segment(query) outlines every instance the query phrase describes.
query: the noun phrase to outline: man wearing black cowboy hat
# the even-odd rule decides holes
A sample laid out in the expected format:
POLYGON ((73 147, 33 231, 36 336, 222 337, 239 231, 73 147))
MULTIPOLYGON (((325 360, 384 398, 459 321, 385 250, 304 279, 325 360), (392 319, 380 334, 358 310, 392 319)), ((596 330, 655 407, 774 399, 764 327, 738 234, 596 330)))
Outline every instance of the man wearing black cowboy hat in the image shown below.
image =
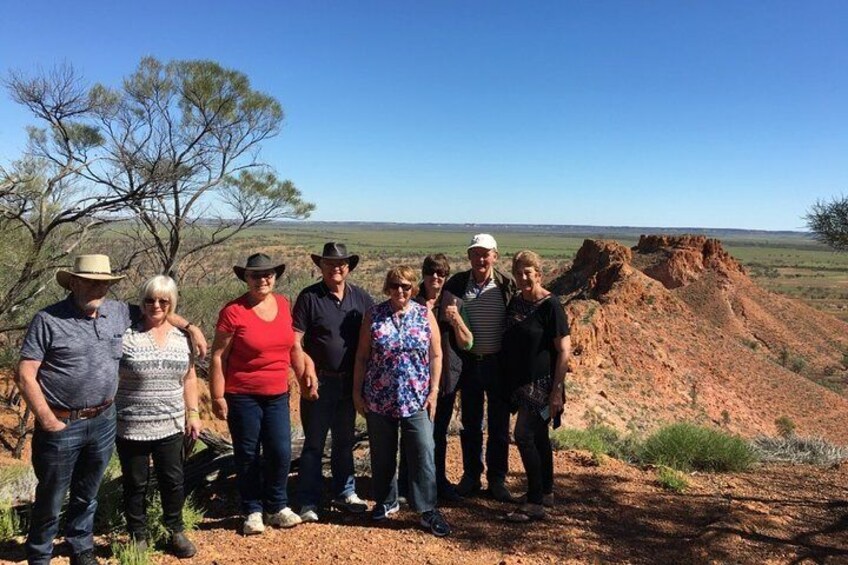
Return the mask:
MULTIPOLYGON (((89 565, 98 563, 93 554, 92 529, 99 485, 114 448, 116 429, 114 399, 118 382, 118 367, 122 354, 122 335, 140 315, 139 310, 125 303, 104 298, 111 286, 125 277, 112 274, 108 255, 81 255, 76 258, 73 271, 59 270, 56 274, 57 283, 70 292, 67 298, 36 313, 30 324, 22 346, 16 379, 16 383, 36 419, 32 442, 32 464, 38 481, 26 546, 29 564, 47 564, 51 560, 54 540, 59 528, 59 516, 66 493, 71 490, 65 518, 65 539, 72 549, 71 565, 89 565)), ((206 347, 202 333, 193 325, 190 333, 204 355, 206 347)), ((169 323, 188 329, 189 324, 180 316, 169 314, 169 323)))
POLYGON ((301 416, 305 439, 300 459, 299 480, 299 496, 301 504, 301 518, 305 521, 317 521, 322 482, 322 457, 328 431, 332 430, 332 451, 331 460, 333 505, 349 512, 365 512, 368 506, 355 493, 353 454, 355 411, 352 399, 352 381, 354 361, 363 314, 374 302, 368 293, 346 280, 359 263, 359 256, 348 252, 344 243, 327 242, 321 255, 311 254, 312 261, 321 269, 322 280, 304 289, 297 298, 293 311, 293 324, 297 342, 301 343, 306 354, 306 370, 301 382, 301 416))

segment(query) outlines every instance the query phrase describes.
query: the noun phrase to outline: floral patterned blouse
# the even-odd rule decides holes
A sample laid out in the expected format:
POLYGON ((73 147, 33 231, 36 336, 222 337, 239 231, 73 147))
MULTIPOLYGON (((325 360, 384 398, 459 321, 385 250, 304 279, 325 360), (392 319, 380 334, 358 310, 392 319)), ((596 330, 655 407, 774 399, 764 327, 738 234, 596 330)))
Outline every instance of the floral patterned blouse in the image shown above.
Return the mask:
POLYGON ((366 368, 363 395, 368 410, 388 417, 405 418, 413 415, 423 409, 430 387, 430 357, 429 353, 431 333, 426 306, 413 302, 409 302, 409 309, 401 315, 393 313, 390 302, 386 301, 370 308, 371 323, 370 327, 371 353, 366 368))

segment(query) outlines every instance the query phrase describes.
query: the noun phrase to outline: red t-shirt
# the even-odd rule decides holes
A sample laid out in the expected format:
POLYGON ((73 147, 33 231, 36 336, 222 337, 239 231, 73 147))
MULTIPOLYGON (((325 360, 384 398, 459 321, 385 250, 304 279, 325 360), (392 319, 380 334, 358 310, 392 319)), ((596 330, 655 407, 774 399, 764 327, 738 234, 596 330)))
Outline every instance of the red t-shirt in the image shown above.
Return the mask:
POLYGON ((240 394, 273 395, 287 393, 290 362, 290 353, 295 340, 289 302, 284 296, 274 294, 278 307, 278 313, 275 319, 269 322, 263 320, 248 306, 246 294, 227 304, 220 312, 216 330, 233 335, 228 357, 224 368, 225 382, 225 392, 240 394))

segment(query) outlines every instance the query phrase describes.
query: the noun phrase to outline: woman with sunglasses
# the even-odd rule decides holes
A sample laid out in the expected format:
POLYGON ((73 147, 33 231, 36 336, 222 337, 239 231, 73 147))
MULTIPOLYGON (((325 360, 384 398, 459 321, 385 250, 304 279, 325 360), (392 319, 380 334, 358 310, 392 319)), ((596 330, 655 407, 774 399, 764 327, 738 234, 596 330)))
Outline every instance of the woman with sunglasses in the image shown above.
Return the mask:
MULTIPOLYGON (((462 368, 462 360, 451 345, 451 340, 455 340, 459 348, 466 351, 473 346, 473 337, 463 317, 461 301, 451 293, 442 293, 443 287, 450 274, 450 267, 447 257, 441 253, 428 255, 423 261, 422 266, 423 282, 419 285, 418 292, 414 299, 418 303, 424 305, 432 312, 438 323, 442 352, 442 367, 436 411, 433 423, 435 450, 435 463, 438 499, 447 502, 456 502, 462 498, 456 493, 455 486, 446 477, 446 467, 447 436, 456 398, 457 385, 462 368)), ((408 498, 408 484, 406 478, 408 474, 407 462, 402 441, 398 474, 398 491, 401 498, 408 498)))
POLYGON ((124 333, 119 372, 119 384, 115 400, 117 415, 117 448, 122 469, 123 487, 123 508, 131 540, 142 550, 147 550, 146 498, 149 472, 149 461, 152 457, 162 504, 162 522, 170 535, 167 541, 167 550, 178 558, 187 558, 196 554, 196 548, 185 535, 182 514, 184 500, 182 451, 185 435, 197 438, 201 429, 196 378, 191 343, 186 335, 167 321, 168 315, 176 310, 178 288, 171 277, 160 275, 147 280, 141 287, 142 320, 124 333))
POLYGON ((433 425, 439 391, 442 360, 439 327, 433 314, 427 307, 412 301, 418 290, 415 272, 410 266, 400 266, 388 270, 383 289, 389 299, 370 308, 365 314, 360 332, 354 372, 353 399, 356 410, 366 418, 368 428, 372 469, 372 488, 376 504, 371 514, 374 520, 381 521, 399 510, 396 475, 397 461, 398 430, 404 443, 409 466, 408 481, 414 509, 419 513, 421 526, 437 537, 447 536, 451 530, 441 513, 436 509, 437 491, 434 457, 433 425))
POLYGON ((215 416, 227 420, 233 443, 238 489, 244 516, 243 535, 263 533, 266 524, 281 527, 293 527, 301 522, 301 518, 288 507, 287 482, 291 460, 291 444, 288 379, 291 366, 301 375, 303 368, 303 360, 300 349, 296 347, 289 302, 284 296, 274 293, 274 285, 285 269, 285 265, 276 263, 267 255, 259 253, 250 256, 244 267, 233 266, 236 276, 247 283, 247 292, 226 305, 219 314, 210 363, 210 390, 215 416))

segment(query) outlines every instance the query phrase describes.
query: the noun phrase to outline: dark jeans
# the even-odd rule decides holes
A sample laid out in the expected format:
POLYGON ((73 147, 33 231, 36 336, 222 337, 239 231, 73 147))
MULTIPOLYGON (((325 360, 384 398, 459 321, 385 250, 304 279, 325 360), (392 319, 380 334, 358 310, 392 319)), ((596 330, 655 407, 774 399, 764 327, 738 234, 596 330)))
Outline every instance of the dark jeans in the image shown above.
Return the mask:
POLYGON ((135 539, 144 539, 146 535, 146 503, 150 469, 150 459, 152 458, 162 505, 162 522, 168 531, 174 533, 183 531, 182 511, 184 501, 182 451, 184 433, 178 433, 168 437, 152 441, 139 441, 117 438, 116 443, 122 469, 123 501, 128 533, 135 539))
POLYGON ((459 383, 461 401, 462 421, 461 441, 463 460, 463 474, 472 478, 479 478, 483 471, 483 435, 484 395, 487 402, 488 436, 486 447, 486 460, 487 478, 490 484, 504 481, 508 472, 509 422, 510 414, 508 405, 500 398, 495 389, 499 379, 500 368, 497 355, 487 355, 481 359, 467 353, 463 358, 463 369, 459 383))
POLYGON ((548 431, 548 421, 542 419, 538 412, 522 405, 519 409, 514 432, 515 440, 520 453, 527 477, 528 485, 527 502, 534 504, 541 504, 544 494, 553 493, 553 461, 552 448, 548 431))
POLYGON ((96 498, 103 475, 113 451, 116 427, 114 405, 96 417, 84 420, 64 421, 68 426, 60 432, 46 432, 37 425, 32 438, 32 464, 38 481, 31 516, 30 526, 25 548, 29 564, 47 564, 51 560, 54 539, 59 530, 59 516, 66 493, 70 490, 66 516, 65 537, 75 554, 93 549, 92 531, 97 502, 96 498))
MULTIPOLYGON (((449 482, 446 476, 446 464, 447 436, 456 397, 456 391, 439 397, 433 426, 433 436, 435 447, 435 469, 437 486, 439 490, 443 489, 449 482)), ((398 471, 398 490, 400 495, 404 496, 408 495, 408 474, 406 450, 403 439, 401 437, 400 450, 400 461, 398 471)))
POLYGON ((225 394, 228 405, 228 425, 232 437, 239 493, 241 497, 242 511, 245 515, 262 511, 274 513, 288 506, 287 483, 291 460, 291 441, 289 397, 287 393, 273 396, 237 394, 225 394))
POLYGON ((368 428, 372 471, 372 485, 375 503, 390 506, 397 502, 397 451, 399 430, 405 449, 405 453, 409 463, 407 476, 413 508, 419 512, 425 512, 436 508, 437 492, 434 458, 433 426, 426 411, 422 410, 413 415, 405 418, 393 418, 372 412, 366 415, 368 428))
POLYGON ((298 476, 299 501, 303 505, 319 506, 321 499, 323 482, 322 467, 322 460, 328 432, 332 434, 331 456, 332 498, 343 498, 355 493, 355 482, 353 452, 355 436, 355 411, 352 399, 352 377, 323 376, 319 374, 319 398, 314 402, 301 398, 301 420, 305 437, 301 455, 298 476))

